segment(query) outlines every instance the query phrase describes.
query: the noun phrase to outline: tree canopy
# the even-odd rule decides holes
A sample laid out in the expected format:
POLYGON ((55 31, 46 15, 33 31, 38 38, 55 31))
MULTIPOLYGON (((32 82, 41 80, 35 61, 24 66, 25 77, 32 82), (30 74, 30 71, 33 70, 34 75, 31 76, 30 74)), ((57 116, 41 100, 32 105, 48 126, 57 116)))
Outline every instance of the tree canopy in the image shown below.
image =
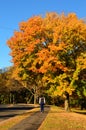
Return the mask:
POLYGON ((46 88, 46 92, 52 96, 61 95, 65 92, 67 92, 71 95, 76 89, 77 87, 77 94, 79 91, 78 87, 79 88, 83 88, 84 86, 83 92, 86 97, 86 78, 84 78, 86 74, 85 75, 86 69, 86 24, 83 20, 78 18, 75 13, 71 13, 67 15, 63 13, 59 15, 59 14, 52 12, 51 13, 47 13, 45 17, 40 16, 34 16, 30 18, 26 21, 22 21, 19 25, 19 31, 15 31, 13 36, 7 41, 7 45, 10 47, 11 51, 10 55, 12 56, 12 61, 14 64, 15 70, 13 76, 23 81, 27 81, 29 85, 36 83, 36 86, 40 88, 40 86, 43 88, 47 87, 46 88), (80 76, 83 72, 84 77, 81 76, 81 82, 83 82, 80 87, 79 82, 80 76))

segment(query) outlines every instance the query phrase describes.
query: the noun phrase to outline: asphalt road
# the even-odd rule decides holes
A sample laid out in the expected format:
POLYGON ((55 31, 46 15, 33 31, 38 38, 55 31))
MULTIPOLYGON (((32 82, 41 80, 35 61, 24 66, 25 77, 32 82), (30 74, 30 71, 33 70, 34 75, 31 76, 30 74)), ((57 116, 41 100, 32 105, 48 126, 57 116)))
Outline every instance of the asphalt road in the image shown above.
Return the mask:
POLYGON ((34 108, 34 105, 22 104, 17 104, 13 105, 4 105, 0 106, 0 122, 1 122, 5 120, 20 114, 24 113, 29 110, 34 108))
POLYGON ((17 124, 15 125, 11 128, 8 130, 38 130, 38 129, 46 117, 50 109, 50 107, 49 106, 45 106, 44 111, 42 114, 40 111, 37 111, 30 116, 26 118, 17 124))

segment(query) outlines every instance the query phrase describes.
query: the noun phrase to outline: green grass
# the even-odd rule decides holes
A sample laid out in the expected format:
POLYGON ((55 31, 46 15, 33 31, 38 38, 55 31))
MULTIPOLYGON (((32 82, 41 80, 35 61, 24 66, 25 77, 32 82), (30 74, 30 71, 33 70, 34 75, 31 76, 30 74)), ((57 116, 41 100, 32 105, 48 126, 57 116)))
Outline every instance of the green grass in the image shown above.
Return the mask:
MULTIPOLYGON (((46 118, 38 130, 86 130, 86 116, 84 115, 79 114, 72 112, 66 112, 62 109, 55 106, 54 106, 52 107, 51 108, 51 109, 46 118)), ((78 113, 78 110, 77 111, 78 113)))

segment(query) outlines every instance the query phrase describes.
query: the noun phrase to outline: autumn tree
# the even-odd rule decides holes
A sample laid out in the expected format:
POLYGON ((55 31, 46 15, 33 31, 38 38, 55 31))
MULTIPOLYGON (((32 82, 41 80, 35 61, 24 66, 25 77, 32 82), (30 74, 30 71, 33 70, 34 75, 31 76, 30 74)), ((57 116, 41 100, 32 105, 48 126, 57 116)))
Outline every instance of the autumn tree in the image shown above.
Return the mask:
MULTIPOLYGON (((15 31, 13 36, 7 41, 7 43, 11 50, 12 61, 13 61, 15 67, 15 71, 14 73, 15 77, 19 77, 22 81, 29 82, 28 85, 31 81, 31 84, 34 84, 34 79, 35 79, 40 75, 39 81, 44 85, 41 87, 47 87, 47 93, 51 95, 52 96, 63 95, 64 93, 67 104, 68 104, 69 100, 68 96, 73 94, 72 93, 77 87, 76 81, 78 77, 81 70, 85 69, 86 59, 85 54, 86 56, 86 26, 85 22, 77 17, 76 14, 72 13, 66 15, 63 13, 60 15, 56 13, 47 13, 45 17, 37 16, 35 16, 29 19, 25 22, 21 22, 19 25, 19 31, 15 31), (79 60, 84 61, 84 65, 79 65, 79 60), (85 58, 83 60, 83 54, 85 58)), ((39 86, 39 82, 35 83, 38 89, 39 86)))

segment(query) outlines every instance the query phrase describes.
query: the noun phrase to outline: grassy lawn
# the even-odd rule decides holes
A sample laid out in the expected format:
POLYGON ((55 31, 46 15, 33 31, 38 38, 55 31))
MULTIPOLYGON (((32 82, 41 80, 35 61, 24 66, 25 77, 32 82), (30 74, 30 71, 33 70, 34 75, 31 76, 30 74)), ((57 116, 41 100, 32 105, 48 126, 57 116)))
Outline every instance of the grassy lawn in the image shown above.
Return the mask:
POLYGON ((81 113, 79 112, 84 113, 82 112, 86 113, 86 110, 82 111, 78 110, 75 110, 75 112, 73 112, 74 110, 70 112, 66 112, 62 109, 55 106, 51 107, 51 109, 46 118, 38 130, 86 130, 86 115, 82 114, 77 114, 79 113, 77 112, 81 113), (75 113, 76 111, 77 113, 75 113))

